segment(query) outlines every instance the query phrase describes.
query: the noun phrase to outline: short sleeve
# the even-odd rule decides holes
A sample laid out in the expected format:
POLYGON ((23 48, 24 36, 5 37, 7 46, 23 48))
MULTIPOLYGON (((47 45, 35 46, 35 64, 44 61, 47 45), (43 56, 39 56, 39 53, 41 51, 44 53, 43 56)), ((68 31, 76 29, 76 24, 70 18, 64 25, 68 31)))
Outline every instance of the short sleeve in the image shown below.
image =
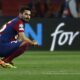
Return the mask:
POLYGON ((20 19, 14 26, 14 30, 16 30, 18 32, 24 32, 24 25, 22 21, 20 19))

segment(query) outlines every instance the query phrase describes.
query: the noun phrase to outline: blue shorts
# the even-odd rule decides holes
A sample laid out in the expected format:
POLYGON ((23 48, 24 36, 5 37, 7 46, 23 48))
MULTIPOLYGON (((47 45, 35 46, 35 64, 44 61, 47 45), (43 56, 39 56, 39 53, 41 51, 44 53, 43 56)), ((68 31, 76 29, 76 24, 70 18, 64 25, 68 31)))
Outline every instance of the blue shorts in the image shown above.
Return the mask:
POLYGON ((5 43, 1 42, 0 45, 0 57, 6 57, 7 56, 19 48, 19 47, 22 42, 23 41, 13 41, 9 42, 3 42, 5 43))

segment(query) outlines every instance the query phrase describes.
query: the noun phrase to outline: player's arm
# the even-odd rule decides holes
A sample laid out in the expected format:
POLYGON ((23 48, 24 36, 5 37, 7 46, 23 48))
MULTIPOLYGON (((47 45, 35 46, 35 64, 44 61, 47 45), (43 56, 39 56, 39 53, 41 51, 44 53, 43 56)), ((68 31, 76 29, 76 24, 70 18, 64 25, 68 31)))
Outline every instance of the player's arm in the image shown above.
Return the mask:
POLYGON ((18 39, 23 40, 21 41, 25 41, 32 45, 38 45, 36 41, 33 41, 29 39, 29 38, 25 36, 24 31, 24 26, 22 20, 19 20, 14 27, 14 30, 18 32, 18 39))
POLYGON ((36 41, 33 41, 26 37, 24 33, 25 32, 19 32, 18 35, 19 35, 19 39, 23 41, 25 41, 31 44, 32 45, 38 45, 36 41))

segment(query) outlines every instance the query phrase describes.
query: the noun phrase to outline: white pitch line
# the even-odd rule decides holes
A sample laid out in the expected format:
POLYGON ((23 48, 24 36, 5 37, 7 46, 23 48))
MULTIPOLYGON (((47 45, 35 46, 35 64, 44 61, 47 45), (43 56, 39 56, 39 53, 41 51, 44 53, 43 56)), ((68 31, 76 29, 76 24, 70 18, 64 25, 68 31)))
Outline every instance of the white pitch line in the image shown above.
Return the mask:
POLYGON ((80 75, 80 72, 68 72, 64 71, 60 72, 56 71, 24 71, 17 73, 19 72, 14 71, 16 72, 12 71, 14 72, 10 71, 8 72, 0 73, 0 75, 11 75, 19 73, 18 74, 19 75, 80 75))

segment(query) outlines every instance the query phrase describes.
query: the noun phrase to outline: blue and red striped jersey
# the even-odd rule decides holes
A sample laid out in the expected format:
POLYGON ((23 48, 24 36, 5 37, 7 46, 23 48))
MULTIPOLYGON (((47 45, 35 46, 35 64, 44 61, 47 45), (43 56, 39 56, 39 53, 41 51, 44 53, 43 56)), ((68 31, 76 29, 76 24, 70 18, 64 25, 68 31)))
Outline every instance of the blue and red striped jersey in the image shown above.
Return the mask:
POLYGON ((0 30, 0 42, 6 42, 10 41, 15 40, 15 36, 18 35, 19 32, 24 32, 24 22, 18 17, 15 18, 3 25, 1 29, 0 30))

